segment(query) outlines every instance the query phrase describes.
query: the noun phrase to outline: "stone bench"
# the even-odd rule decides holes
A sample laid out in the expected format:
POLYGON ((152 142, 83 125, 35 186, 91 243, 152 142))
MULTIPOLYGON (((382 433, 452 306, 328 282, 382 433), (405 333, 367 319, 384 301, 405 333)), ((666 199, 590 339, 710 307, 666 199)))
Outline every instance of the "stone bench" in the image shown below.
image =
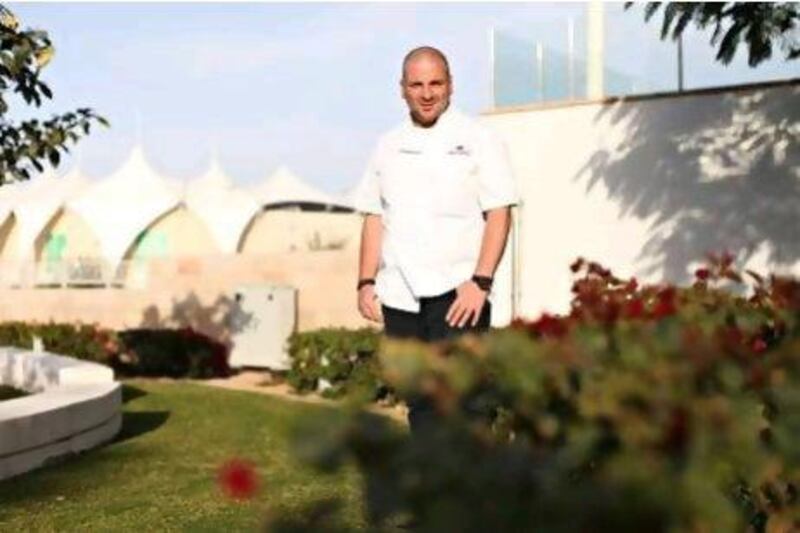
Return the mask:
POLYGON ((11 477, 44 465, 62 456, 77 453, 111 440, 121 428, 121 384, 114 381, 113 370, 102 365, 45 352, 37 352, 8 347, 0 347, 0 383, 33 393, 29 396, 0 402, 0 479, 11 477))

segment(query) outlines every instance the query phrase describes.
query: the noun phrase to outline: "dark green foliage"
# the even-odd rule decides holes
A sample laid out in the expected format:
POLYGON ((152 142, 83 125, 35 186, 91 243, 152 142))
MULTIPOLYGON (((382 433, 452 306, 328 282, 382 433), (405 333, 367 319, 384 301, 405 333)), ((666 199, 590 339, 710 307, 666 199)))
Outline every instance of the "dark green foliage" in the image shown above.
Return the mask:
POLYGON ((325 329, 294 334, 289 340, 289 352, 291 360, 291 368, 288 373, 287 380, 294 389, 302 393, 320 390, 325 397, 337 398, 357 390, 364 393, 371 400, 387 399, 389 392, 383 383, 377 378, 376 361, 374 355, 378 345, 379 333, 369 327, 353 331, 343 329, 325 329))
POLYGON ((0 322, 0 346, 15 346, 31 350, 34 337, 41 338, 44 349, 48 352, 96 362, 110 366, 121 376, 144 376, 205 378, 228 375, 228 347, 214 339, 188 328, 168 330, 134 329, 117 332, 94 325, 78 324, 29 324, 22 322, 0 322))
POLYGON ((88 135, 94 122, 108 126, 107 121, 89 108, 82 108, 44 120, 30 119, 17 122, 10 121, 6 116, 9 109, 9 92, 19 94, 27 105, 40 106, 43 98, 52 99, 52 91, 40 78, 41 72, 53 56, 54 48, 46 32, 38 30, 19 30, 19 22, 9 9, 0 4, 0 185, 18 180, 29 179, 34 171, 42 172, 46 163, 55 167, 60 163, 62 152, 69 152, 68 143, 74 144, 84 135, 88 135))
POLYGON ((13 346, 23 348, 32 348, 33 342, 33 329, 35 326, 22 322, 6 322, 0 324, 0 346, 13 346))
POLYGON ((380 376, 402 395, 424 394, 436 405, 440 423, 430 432, 411 438, 383 422, 356 413, 344 426, 320 425, 316 437, 307 429, 298 442, 315 443, 302 448, 306 459, 328 472, 350 458, 364 474, 369 521, 380 529, 406 514, 418 520, 418 531, 773 531, 796 530, 800 525, 797 491, 800 477, 800 285, 795 279, 736 272, 731 256, 713 257, 708 268, 699 269, 692 287, 640 286, 635 279, 621 280, 596 263, 577 260, 571 312, 565 316, 544 315, 535 321, 518 321, 510 328, 438 345, 386 340, 379 351, 380 376), (755 280, 744 292, 743 277, 755 280))
POLYGON ((52 353, 67 355, 80 359, 92 361, 104 364, 110 364, 117 350, 117 341, 115 332, 94 325, 78 324, 58 324, 54 323, 42 324, 29 324, 22 322, 6 322, 0 324, 0 346, 13 346, 29 349, 33 348, 33 336, 41 339, 45 350, 52 353))
POLYGON ((115 361, 115 369, 126 376, 154 376, 204 378, 227 375, 229 371, 228 364, 228 350, 225 345, 207 336, 188 328, 177 330, 149 329, 133 329, 120 332, 120 355, 115 361))
MULTIPOLYGON (((700 29, 712 28, 711 44, 717 47, 717 60, 724 64, 729 64, 735 55, 738 47, 742 43, 746 45, 749 65, 753 67, 772 57, 773 46, 777 45, 782 49, 787 60, 800 58, 800 8, 797 2, 669 2, 664 4, 661 31, 662 40, 670 37, 674 40, 680 36, 691 21, 700 29)), ((662 2, 648 2, 644 9, 645 21, 649 21, 661 8, 662 2)), ((634 3, 628 2, 626 9, 634 3)))

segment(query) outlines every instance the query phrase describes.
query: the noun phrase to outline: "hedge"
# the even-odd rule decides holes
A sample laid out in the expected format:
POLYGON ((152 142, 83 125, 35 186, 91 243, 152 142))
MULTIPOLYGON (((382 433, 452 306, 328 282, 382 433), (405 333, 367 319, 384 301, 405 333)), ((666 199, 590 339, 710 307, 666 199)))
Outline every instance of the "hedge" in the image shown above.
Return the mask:
POLYGON ((174 330, 132 329, 117 332, 97 325, 56 323, 28 323, 15 321, 0 323, 0 346, 15 346, 29 349, 33 347, 33 337, 40 338, 46 351, 104 364, 113 368, 119 376, 154 376, 204 378, 227 375, 229 371, 228 362, 228 350, 226 346, 212 338, 188 328, 174 330))

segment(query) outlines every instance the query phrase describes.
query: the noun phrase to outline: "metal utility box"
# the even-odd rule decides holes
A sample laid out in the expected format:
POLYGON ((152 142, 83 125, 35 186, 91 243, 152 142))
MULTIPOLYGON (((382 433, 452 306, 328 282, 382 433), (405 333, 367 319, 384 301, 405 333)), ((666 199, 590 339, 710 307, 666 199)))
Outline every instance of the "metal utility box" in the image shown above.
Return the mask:
POLYGON ((232 345, 229 363, 231 367, 259 367, 274 370, 287 370, 290 366, 288 354, 288 338, 295 331, 297 320, 297 289, 286 286, 259 286, 241 286, 235 293, 234 299, 236 304, 232 313, 230 326, 232 345))

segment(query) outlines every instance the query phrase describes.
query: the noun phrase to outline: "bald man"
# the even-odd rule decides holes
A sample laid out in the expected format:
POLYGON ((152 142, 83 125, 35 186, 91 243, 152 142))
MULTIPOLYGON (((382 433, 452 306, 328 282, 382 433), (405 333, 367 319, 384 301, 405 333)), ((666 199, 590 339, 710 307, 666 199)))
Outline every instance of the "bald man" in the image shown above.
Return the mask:
MULTIPOLYGON (((437 48, 425 46, 411 50, 403 60, 400 87, 409 112, 405 121, 380 138, 356 193, 356 209, 365 215, 362 228, 357 302, 360 314, 368 320, 383 323, 387 336, 433 341, 451 338, 465 332, 483 332, 489 328, 491 311, 490 298, 493 276, 504 251, 510 226, 510 208, 518 202, 514 182, 504 146, 490 130, 451 106, 453 86, 447 57, 437 48)), ((409 421, 413 430, 422 423, 422 410, 410 403, 409 421)))

